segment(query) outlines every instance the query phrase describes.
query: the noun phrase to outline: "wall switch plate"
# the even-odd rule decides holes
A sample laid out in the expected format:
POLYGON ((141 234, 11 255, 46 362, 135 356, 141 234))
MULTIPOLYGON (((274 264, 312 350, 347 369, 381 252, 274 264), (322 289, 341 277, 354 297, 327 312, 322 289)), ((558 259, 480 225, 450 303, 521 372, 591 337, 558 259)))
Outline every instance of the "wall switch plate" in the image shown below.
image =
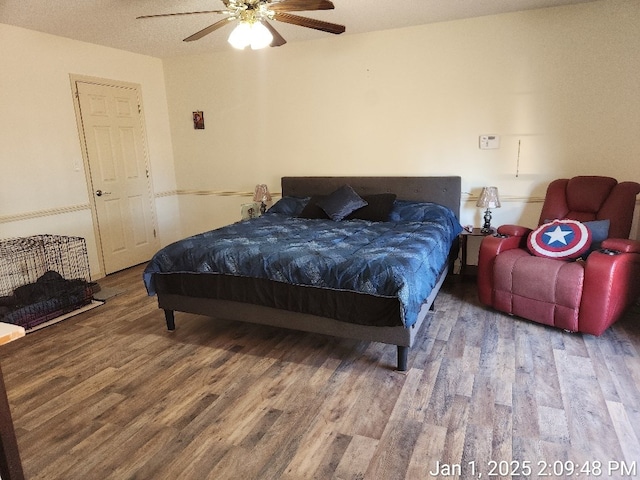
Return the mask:
POLYGON ((479 138, 479 149, 498 149, 500 145, 500 137, 497 135, 481 135, 479 138))

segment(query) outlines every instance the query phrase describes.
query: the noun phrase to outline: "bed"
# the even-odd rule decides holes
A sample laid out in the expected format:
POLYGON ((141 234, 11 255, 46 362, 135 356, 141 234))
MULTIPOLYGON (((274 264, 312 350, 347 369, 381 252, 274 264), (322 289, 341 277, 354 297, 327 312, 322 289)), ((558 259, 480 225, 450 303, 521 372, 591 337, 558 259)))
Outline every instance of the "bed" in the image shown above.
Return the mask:
POLYGON ((157 295, 159 308, 164 310, 167 329, 175 330, 175 312, 184 312, 349 338, 386 343, 397 346, 397 370, 407 370, 408 353, 458 253, 459 218, 461 187, 461 177, 282 177, 282 198, 261 217, 244 221, 187 238, 161 249, 146 267, 143 277, 149 295, 157 295), (323 206, 345 187, 369 204, 343 219, 318 215, 318 204, 323 206), (390 211, 384 221, 360 213, 376 208, 380 199, 387 203, 391 200, 390 211))

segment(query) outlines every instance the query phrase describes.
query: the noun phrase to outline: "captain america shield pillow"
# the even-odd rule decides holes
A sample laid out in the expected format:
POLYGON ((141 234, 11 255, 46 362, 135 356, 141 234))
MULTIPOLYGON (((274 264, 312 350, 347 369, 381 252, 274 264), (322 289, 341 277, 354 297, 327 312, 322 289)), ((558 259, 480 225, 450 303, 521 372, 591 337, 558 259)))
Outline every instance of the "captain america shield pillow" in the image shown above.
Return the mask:
POLYGON ((551 222, 543 224, 529 234, 527 242, 530 252, 534 255, 547 258, 566 260, 578 258, 590 248, 592 241, 592 235, 590 230, 583 223, 573 220, 555 220, 551 222))

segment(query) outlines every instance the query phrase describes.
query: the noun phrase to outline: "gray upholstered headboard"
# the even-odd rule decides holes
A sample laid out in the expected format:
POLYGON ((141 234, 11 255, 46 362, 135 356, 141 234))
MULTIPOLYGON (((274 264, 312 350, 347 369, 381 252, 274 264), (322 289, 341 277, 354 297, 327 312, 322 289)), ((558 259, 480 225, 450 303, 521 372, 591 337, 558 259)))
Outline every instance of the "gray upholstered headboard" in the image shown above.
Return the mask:
POLYGON ((461 177, 455 176, 427 177, 399 177, 281 177, 282 196, 303 197, 317 195, 327 195, 345 184, 349 184, 358 194, 363 195, 382 193, 395 193, 398 199, 403 200, 423 201, 437 203, 449 207, 460 219, 461 177))

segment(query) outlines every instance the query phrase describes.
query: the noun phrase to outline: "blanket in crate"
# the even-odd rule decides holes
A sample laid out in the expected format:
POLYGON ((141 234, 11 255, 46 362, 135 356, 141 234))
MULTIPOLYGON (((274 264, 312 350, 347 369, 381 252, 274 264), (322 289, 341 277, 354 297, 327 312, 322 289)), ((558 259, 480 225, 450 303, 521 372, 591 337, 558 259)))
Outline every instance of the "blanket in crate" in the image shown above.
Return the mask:
POLYGON ((92 291, 89 283, 82 279, 65 279, 58 273, 54 271, 47 271, 34 282, 16 288, 11 295, 0 297, 0 322, 16 324, 28 329, 34 327, 89 303, 92 297, 92 291))

